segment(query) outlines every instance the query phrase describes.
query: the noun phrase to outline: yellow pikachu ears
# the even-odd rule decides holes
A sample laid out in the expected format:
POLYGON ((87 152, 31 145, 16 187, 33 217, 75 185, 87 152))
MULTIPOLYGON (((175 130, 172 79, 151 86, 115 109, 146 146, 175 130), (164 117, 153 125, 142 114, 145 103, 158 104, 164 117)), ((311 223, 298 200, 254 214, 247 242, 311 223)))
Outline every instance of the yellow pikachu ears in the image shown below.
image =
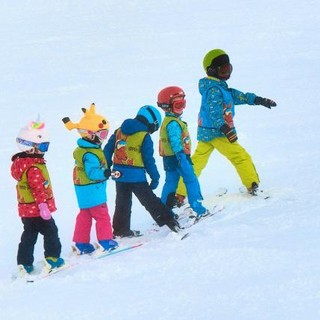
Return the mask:
POLYGON ((77 129, 88 130, 86 131, 94 132, 102 130, 109 129, 109 123, 107 119, 101 115, 97 114, 96 115, 95 105, 96 104, 92 103, 89 109, 83 108, 82 109, 84 115, 80 120, 78 123, 73 123, 70 119, 69 117, 64 117, 62 120, 65 126, 68 130, 77 129))

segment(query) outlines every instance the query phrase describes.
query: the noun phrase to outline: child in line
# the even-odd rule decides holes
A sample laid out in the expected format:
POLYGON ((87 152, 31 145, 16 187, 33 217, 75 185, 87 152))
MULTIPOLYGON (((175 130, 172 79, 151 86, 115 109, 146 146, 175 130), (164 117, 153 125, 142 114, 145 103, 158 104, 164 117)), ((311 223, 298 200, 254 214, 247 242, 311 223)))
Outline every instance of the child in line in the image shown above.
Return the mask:
POLYGON ((90 235, 92 224, 92 219, 96 220, 96 234, 100 248, 104 251, 109 251, 118 247, 118 243, 113 240, 113 233, 107 204, 106 185, 106 181, 110 175, 110 170, 107 165, 101 146, 107 137, 109 128, 109 124, 106 118, 96 113, 94 104, 91 104, 90 109, 82 108, 84 115, 78 123, 73 123, 67 116, 62 120, 68 130, 77 129, 81 137, 77 142, 78 147, 74 151, 73 156, 75 160, 75 164, 73 172, 73 180, 77 199, 80 211, 77 216, 73 238, 74 242, 79 254, 89 254, 94 252, 95 248, 90 242, 90 235))
MULTIPOLYGON (((234 123, 235 105, 261 105, 270 109, 276 106, 276 103, 270 99, 257 96, 253 93, 244 93, 233 88, 229 88, 226 81, 229 79, 233 70, 229 57, 226 52, 220 49, 215 49, 208 52, 203 59, 203 66, 207 76, 199 80, 199 91, 202 97, 200 110, 198 118, 197 146, 192 158, 196 175, 199 176, 207 164, 211 153, 216 149, 224 156, 228 159, 235 168, 243 184, 250 195, 257 195, 259 187, 260 180, 254 164, 248 152, 239 144, 236 129, 234 123)), ((181 178, 177 190, 177 196, 181 202, 186 195, 186 190, 181 178)))
POLYGON ((24 228, 18 248, 17 261, 20 277, 33 272, 34 268, 34 247, 37 241, 38 233, 42 234, 44 239, 44 250, 45 262, 47 269, 59 268, 64 265, 64 259, 60 258, 61 250, 61 245, 58 234, 58 229, 51 214, 56 210, 55 201, 49 175, 44 157, 45 152, 47 152, 49 145, 48 133, 43 122, 32 122, 21 129, 16 140, 18 146, 21 151, 12 157, 11 174, 13 178, 18 181, 16 187, 18 203, 18 212, 24 228))
POLYGON ((153 142, 151 138, 151 134, 158 130, 161 124, 161 114, 155 107, 147 105, 140 108, 135 119, 126 119, 110 138, 104 149, 104 151, 109 167, 113 166, 113 172, 112 176, 116 183, 116 202, 113 222, 114 236, 121 237, 135 237, 141 234, 139 230, 131 230, 132 193, 136 196, 140 202, 146 209, 159 226, 167 225, 172 231, 177 232, 179 229, 179 224, 175 219, 172 210, 165 206, 152 190, 156 189, 159 183, 160 176, 155 163, 154 155, 153 142), (151 184, 147 182, 146 171, 151 179, 151 184))
POLYGON ((175 200, 175 193, 180 177, 182 177, 187 190, 189 203, 194 212, 199 216, 205 215, 208 211, 201 203, 202 197, 199 183, 194 171, 190 157, 191 149, 191 141, 186 122, 182 121, 181 117, 186 106, 185 93, 180 87, 175 86, 171 86, 163 89, 159 92, 157 102, 158 106, 166 113, 160 131, 159 153, 163 158, 164 169, 166 174, 165 183, 163 187, 161 198, 162 202, 172 208, 176 205, 175 200))

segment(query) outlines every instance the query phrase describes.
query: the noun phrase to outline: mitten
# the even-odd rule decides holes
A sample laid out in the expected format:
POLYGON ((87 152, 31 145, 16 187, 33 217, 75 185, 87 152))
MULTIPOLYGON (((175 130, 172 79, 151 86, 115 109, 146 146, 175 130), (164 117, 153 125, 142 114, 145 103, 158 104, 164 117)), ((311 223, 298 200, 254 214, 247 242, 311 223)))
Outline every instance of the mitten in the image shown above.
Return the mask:
POLYGON ((48 207, 47 203, 40 203, 39 205, 40 215, 42 219, 46 220, 50 220, 51 218, 51 213, 48 207))
POLYGON ((178 162, 178 167, 180 167, 183 171, 187 171, 189 169, 190 165, 190 164, 185 153, 183 152, 178 152, 176 155, 178 162))
POLYGON ((235 128, 230 128, 227 124, 223 124, 220 128, 220 131, 225 134, 226 138, 228 139, 230 143, 234 143, 238 138, 236 133, 234 129, 235 128))
POLYGON ((104 174, 107 179, 111 176, 111 170, 109 169, 105 169, 104 174))
POLYGON ((259 105, 261 105, 270 109, 272 108, 270 107, 274 107, 278 104, 272 100, 267 98, 263 98, 258 96, 254 99, 254 104, 259 105))
POLYGON ((159 180, 155 180, 153 179, 150 184, 150 188, 153 190, 157 188, 159 183, 159 180))

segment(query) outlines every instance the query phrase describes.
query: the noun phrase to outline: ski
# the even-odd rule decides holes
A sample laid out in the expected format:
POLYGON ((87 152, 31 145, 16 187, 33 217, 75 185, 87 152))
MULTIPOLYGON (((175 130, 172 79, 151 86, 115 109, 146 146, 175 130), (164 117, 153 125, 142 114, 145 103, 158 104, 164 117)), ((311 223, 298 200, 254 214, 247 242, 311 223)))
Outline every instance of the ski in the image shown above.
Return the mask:
MULTIPOLYGON (((35 279, 30 278, 26 281, 29 282, 33 282, 37 280, 45 279, 55 274, 70 268, 74 267, 75 265, 65 262, 63 265, 57 268, 49 269, 44 266, 42 271, 39 275, 35 277, 35 279)), ((44 263, 45 265, 45 262, 44 263)))
POLYGON ((202 216, 198 217, 199 216, 193 217, 194 221, 194 225, 195 224, 208 218, 211 217, 219 212, 221 212, 224 208, 224 206, 220 204, 217 204, 206 214, 202 216))
MULTIPOLYGON (((13 276, 13 280, 25 281, 27 283, 32 283, 40 280, 44 280, 54 275, 63 271, 72 269, 73 268, 86 263, 87 262, 92 262, 98 259, 102 259, 107 257, 113 255, 137 248, 142 246, 145 243, 136 243, 136 244, 119 247, 113 250, 109 251, 104 251, 97 249, 93 254, 89 255, 84 255, 91 259, 84 261, 75 261, 65 262, 65 264, 58 268, 48 269, 43 261, 43 266, 41 271, 35 271, 30 274, 26 273, 20 276, 19 275, 13 276)), ((72 246, 72 254, 80 257, 81 255, 77 254, 74 247, 72 246)))
MULTIPOLYGON (((228 193, 228 189, 224 187, 219 187, 221 188, 216 189, 214 193, 211 195, 209 196, 217 197, 221 197, 227 194, 228 193)), ((188 200, 189 199, 185 198, 183 203, 179 206, 174 208, 174 210, 181 211, 181 210, 185 211, 185 210, 190 208, 190 203, 189 205, 188 200)))
MULTIPOLYGON (((191 207, 186 207, 183 212, 179 215, 178 220, 180 224, 180 222, 182 223, 186 220, 192 219, 192 220, 197 218, 197 216, 195 212, 193 211, 191 207)), ((216 204, 218 205, 214 205, 209 211, 208 209, 208 213, 202 216, 202 218, 209 217, 223 210, 224 208, 222 204, 216 204)))
POLYGON ((224 209, 224 206, 222 204, 218 204, 209 210, 208 209, 208 213, 198 217, 193 211, 189 214, 188 219, 185 224, 184 223, 183 229, 187 229, 193 226, 198 223, 207 219, 220 212, 224 209))
POLYGON ((221 187, 217 189, 214 194, 216 197, 221 197, 227 194, 228 193, 228 189, 224 187, 221 187))
POLYGON ((243 186, 239 188, 239 192, 242 194, 244 194, 253 198, 261 199, 266 200, 271 198, 271 195, 264 191, 259 189, 256 194, 252 195, 248 193, 247 189, 243 186))
POLYGON ((99 249, 96 250, 97 252, 93 253, 92 257, 95 259, 102 259, 106 257, 120 253, 133 249, 137 248, 143 245, 144 243, 141 242, 136 244, 130 245, 123 247, 119 247, 113 250, 109 251, 103 251, 99 252, 101 250, 99 249))
POLYGON ((68 263, 66 263, 60 267, 56 268, 50 269, 46 267, 46 263, 45 261, 41 261, 36 264, 41 264, 42 267, 39 270, 39 267, 36 267, 36 269, 30 273, 24 272, 20 269, 18 273, 18 274, 12 276, 12 280, 17 281, 24 281, 27 283, 32 283, 36 281, 50 277, 50 276, 69 268, 73 267, 73 265, 68 263))

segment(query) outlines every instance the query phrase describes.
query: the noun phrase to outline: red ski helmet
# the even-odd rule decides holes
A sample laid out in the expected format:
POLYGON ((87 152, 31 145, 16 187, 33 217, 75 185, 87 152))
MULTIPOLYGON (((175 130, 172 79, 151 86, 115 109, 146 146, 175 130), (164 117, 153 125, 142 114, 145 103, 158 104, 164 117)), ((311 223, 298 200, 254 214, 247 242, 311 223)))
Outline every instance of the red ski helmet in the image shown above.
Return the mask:
POLYGON ((158 93, 157 104, 161 109, 167 112, 172 112, 178 115, 182 114, 184 109, 186 106, 185 93, 182 88, 175 86, 170 86, 163 89, 158 93))

